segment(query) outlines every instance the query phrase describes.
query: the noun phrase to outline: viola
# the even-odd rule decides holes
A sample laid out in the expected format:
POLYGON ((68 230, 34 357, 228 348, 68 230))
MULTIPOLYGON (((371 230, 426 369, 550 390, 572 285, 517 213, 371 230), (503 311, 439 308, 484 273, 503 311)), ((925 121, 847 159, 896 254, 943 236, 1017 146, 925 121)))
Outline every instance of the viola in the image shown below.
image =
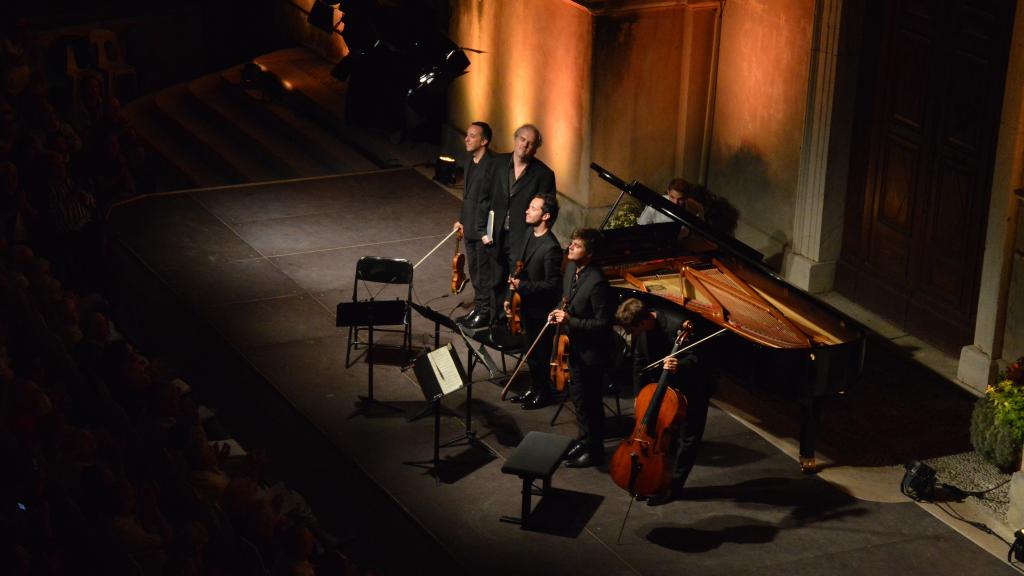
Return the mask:
MULTIPOLYGON (((569 361, 570 343, 568 335, 562 330, 560 326, 556 326, 554 341, 552 347, 552 353, 550 361, 550 379, 556 390, 560 392, 564 390, 567 384, 571 380, 568 362, 569 361)), ((562 305, 558 308, 564 311, 568 306, 568 299, 563 298, 562 305)))
POLYGON ((451 290, 452 294, 459 294, 464 288, 467 281, 467 276, 465 271, 466 255, 460 251, 461 240, 463 235, 460 229, 456 234, 455 252, 452 263, 452 271, 451 290))
MULTIPOLYGON (((643 416, 637 419, 633 432, 621 442, 610 463, 609 472, 614 482, 632 495, 651 496, 664 493, 669 487, 675 467, 676 451, 671 449, 672 441, 678 433, 686 413, 686 399, 668 385, 669 371, 663 370, 658 382, 647 385, 640 391, 635 401, 635 414, 643 416)), ((677 335, 671 355, 677 353, 693 329, 692 322, 686 321, 682 325, 677 335)))
MULTIPOLYGON (((510 299, 510 310, 508 316, 508 321, 509 333, 514 336, 522 334, 521 301, 521 297, 516 290, 512 287, 510 299)), ((520 277, 524 267, 524 262, 521 260, 517 260, 513 272, 509 279, 516 279, 520 277)))

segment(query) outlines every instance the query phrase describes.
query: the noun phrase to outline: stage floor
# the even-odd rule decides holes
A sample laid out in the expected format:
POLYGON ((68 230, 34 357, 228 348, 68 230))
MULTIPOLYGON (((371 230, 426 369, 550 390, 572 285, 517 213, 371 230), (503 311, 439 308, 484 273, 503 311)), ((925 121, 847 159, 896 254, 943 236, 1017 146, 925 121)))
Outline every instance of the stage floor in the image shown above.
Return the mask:
MULTIPOLYGON (((335 306, 351 297, 356 260, 365 255, 406 258, 415 263, 449 231, 460 201, 410 168, 371 173, 155 195, 116 207, 109 218, 117 240, 152 278, 133 281, 145 292, 164 288, 180 306, 162 322, 197 326, 261 378, 276 396, 320 432, 329 445, 382 489, 376 495, 338 494, 339 501, 367 500, 359 515, 374 508, 373 498, 390 498, 436 542, 440 551, 467 574, 520 574, 527 570, 551 574, 710 575, 888 574, 928 572, 934 574, 1012 574, 1016 572, 910 501, 887 503, 859 500, 819 477, 802 475, 792 459, 725 411, 712 408, 702 455, 681 500, 657 508, 635 503, 619 543, 617 537, 629 500, 602 469, 559 470, 552 479, 556 492, 543 501, 544 527, 527 531, 498 518, 519 513, 521 480, 501 473, 502 462, 529 430, 575 436, 575 425, 568 410, 549 426, 555 406, 529 413, 498 399, 500 389, 480 367, 474 373, 472 426, 497 456, 465 444, 443 449, 439 478, 406 462, 427 460, 432 456, 434 418, 406 419, 426 407, 413 375, 394 366, 377 366, 374 377, 375 397, 406 409, 402 414, 380 409, 354 415, 354 404, 367 390, 367 364, 343 365, 347 332, 335 326, 335 306)), ((415 271, 415 300, 447 314, 473 295, 449 296, 451 244, 447 244, 415 271)), ((461 436, 466 395, 459 391, 443 401, 448 410, 441 420, 441 442, 461 436)), ((394 557, 379 558, 381 573, 403 573, 420 558, 429 563, 433 555, 405 549, 399 539, 391 543, 394 557)), ((232 382, 220 372, 236 411, 249 396, 267 398, 268 394, 232 382)), ((414 346, 433 345, 433 323, 414 315, 414 346)), ((387 538, 387 528, 363 517, 368 538, 387 538)), ((310 467, 330 473, 325 454, 306 454, 310 467)), ((265 421, 264 435, 286 436, 289 428, 265 421)), ((465 346, 443 329, 441 343, 452 341, 465 359, 465 346)), ((311 498, 317 511, 333 507, 322 499, 311 498)), ((377 298, 403 296, 391 287, 377 298)), ((421 565, 422 573, 435 573, 434 566, 421 565)), ((345 477, 328 480, 346 486, 345 477)))

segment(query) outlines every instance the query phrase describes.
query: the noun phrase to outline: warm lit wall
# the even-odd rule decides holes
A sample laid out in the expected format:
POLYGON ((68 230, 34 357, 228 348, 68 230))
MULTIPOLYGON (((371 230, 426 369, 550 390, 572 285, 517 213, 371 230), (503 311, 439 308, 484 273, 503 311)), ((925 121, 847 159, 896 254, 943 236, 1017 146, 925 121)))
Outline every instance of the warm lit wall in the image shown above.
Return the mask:
POLYGON ((708 185, 711 190, 726 197, 739 209, 741 221, 737 237, 763 252, 775 262, 789 243, 793 226, 794 194, 797 184, 803 131, 814 4, 813 0, 728 0, 724 9, 708 185))
POLYGON ((482 50, 485 54, 469 54, 472 63, 467 74, 454 81, 449 94, 449 124, 463 129, 474 120, 486 120, 495 131, 494 148, 500 151, 511 151, 513 129, 524 123, 537 124, 544 136, 544 144, 537 155, 555 171, 558 190, 579 206, 588 204, 586 167, 589 163, 589 138, 592 15, 579 6, 565 0, 454 0, 450 31, 452 39, 462 46, 482 50))
MULTIPOLYGON (((592 160, 627 180, 636 179, 659 191, 674 177, 681 176, 695 182, 699 179, 701 145, 706 105, 714 19, 713 9, 696 11, 686 5, 601 15, 595 18, 592 160)), ((592 207, 603 207, 612 203, 618 191, 591 175, 592 207)))

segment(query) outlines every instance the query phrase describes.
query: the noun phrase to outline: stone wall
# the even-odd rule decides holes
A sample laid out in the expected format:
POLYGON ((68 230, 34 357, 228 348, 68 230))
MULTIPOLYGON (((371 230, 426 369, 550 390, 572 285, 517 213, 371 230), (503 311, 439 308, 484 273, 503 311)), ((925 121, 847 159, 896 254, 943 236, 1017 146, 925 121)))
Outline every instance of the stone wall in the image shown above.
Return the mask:
POLYGON ((798 178, 807 92, 808 66, 814 11, 814 0, 731 0, 725 4, 722 28, 708 186, 713 191, 728 198, 740 211, 738 238, 764 253, 771 263, 777 265, 792 239, 794 196, 798 178))

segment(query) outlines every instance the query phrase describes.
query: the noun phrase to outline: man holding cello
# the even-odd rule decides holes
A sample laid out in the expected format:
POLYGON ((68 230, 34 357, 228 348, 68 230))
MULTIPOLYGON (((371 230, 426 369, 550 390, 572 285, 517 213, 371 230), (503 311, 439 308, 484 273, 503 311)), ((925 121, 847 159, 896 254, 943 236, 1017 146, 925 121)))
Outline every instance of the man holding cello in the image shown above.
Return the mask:
POLYGON ((568 264, 563 277, 564 306, 550 313, 550 319, 565 329, 570 340, 569 367, 571 375, 571 392, 580 431, 580 440, 569 452, 565 465, 574 468, 594 466, 604 464, 603 431, 604 417, 602 399, 604 387, 604 372, 612 350, 612 323, 614 315, 614 302, 609 284, 598 267, 590 265, 601 240, 600 231, 584 228, 574 231, 568 251, 568 264))
POLYGON ((633 375, 633 384, 635 396, 645 385, 658 381, 663 371, 668 372, 668 384, 686 399, 686 415, 680 428, 675 434, 672 447, 675 464, 674 474, 667 491, 648 500, 649 505, 663 504, 679 497, 696 460, 701 444, 706 424, 710 398, 714 390, 714 380, 703 367, 708 366, 709 362, 699 363, 696 354, 689 352, 666 360, 660 365, 646 372, 641 372, 645 367, 670 354, 681 326, 686 319, 682 314, 668 309, 654 310, 635 297, 621 302, 615 314, 615 323, 629 332, 632 337, 633 375))
MULTIPOLYGON (((560 244, 550 229, 556 221, 559 210, 557 199, 553 194, 541 193, 532 198, 525 211, 526 228, 519 238, 513 239, 509 265, 510 270, 520 269, 518 275, 510 275, 504 301, 504 311, 509 317, 518 312, 526 341, 533 341, 544 328, 550 311, 557 306, 561 290, 561 274, 560 270, 563 252, 560 244), (517 311, 512 310, 513 293, 518 294, 520 306, 517 311)), ((526 361, 530 372, 531 385, 527 393, 511 398, 515 402, 521 402, 524 410, 538 409, 551 403, 551 392, 549 364, 552 346, 552 338, 546 335, 539 340, 526 361)))

